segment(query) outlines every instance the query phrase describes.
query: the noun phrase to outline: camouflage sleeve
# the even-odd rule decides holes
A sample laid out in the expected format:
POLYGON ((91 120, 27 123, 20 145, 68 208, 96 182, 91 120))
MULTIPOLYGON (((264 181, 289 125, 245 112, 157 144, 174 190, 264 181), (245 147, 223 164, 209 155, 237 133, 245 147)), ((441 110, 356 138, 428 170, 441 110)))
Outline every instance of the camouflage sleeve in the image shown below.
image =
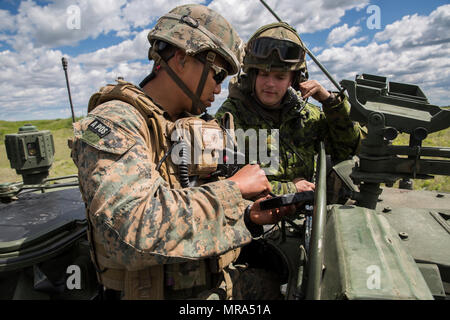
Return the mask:
POLYGON ((87 206, 91 223, 107 252, 113 260, 129 269, 138 269, 156 264, 171 263, 217 255, 247 243, 252 239, 244 224, 243 213, 248 203, 242 196, 235 183, 227 180, 210 183, 202 186, 182 189, 171 189, 158 173, 152 152, 149 148, 147 126, 141 115, 127 104, 117 101, 111 101, 99 106, 84 119, 74 125, 75 137, 72 152, 72 156, 79 170, 80 188, 87 206))
MULTIPOLYGON (((228 98, 222 105, 216 113, 215 115, 216 119, 221 120, 226 112, 229 112, 233 115, 235 128, 241 128, 245 130, 248 129, 247 126, 241 118, 242 117, 238 110, 239 108, 243 108, 243 106, 239 106, 237 102, 232 99, 228 98)), ((266 177, 268 178, 272 188, 272 192, 278 195, 297 192, 294 182, 279 181, 272 179, 270 174, 266 177)), ((249 159, 248 153, 249 149, 248 146, 245 146, 246 154, 246 159, 249 159)))
POLYGON ((241 121, 240 116, 238 110, 239 107, 233 99, 228 98, 224 101, 222 105, 215 114, 215 118, 220 122, 226 112, 230 112, 233 116, 234 120, 234 127, 237 128, 245 128, 244 123, 241 121))
POLYGON ((360 128, 358 124, 351 121, 349 114, 350 114, 350 105, 346 97, 340 102, 334 105, 323 105, 324 115, 326 116, 322 120, 324 123, 322 137, 326 142, 327 153, 331 155, 332 159, 336 163, 347 159, 356 153, 360 142, 360 128))
POLYGON ((285 182, 273 180, 270 180, 270 183, 272 188, 272 192, 277 195, 280 195, 292 193, 296 193, 297 191, 297 189, 294 183, 292 182, 285 182))

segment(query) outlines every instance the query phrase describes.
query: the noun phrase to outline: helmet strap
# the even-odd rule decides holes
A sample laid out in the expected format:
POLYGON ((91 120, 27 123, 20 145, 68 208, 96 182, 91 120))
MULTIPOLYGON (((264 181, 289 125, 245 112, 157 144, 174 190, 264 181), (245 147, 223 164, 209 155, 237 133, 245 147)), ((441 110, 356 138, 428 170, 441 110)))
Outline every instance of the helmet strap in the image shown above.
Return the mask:
MULTIPOLYGON (((202 73, 196 92, 196 96, 200 98, 204 88, 208 74, 215 59, 216 55, 215 53, 210 51, 207 55, 205 64, 204 65, 202 73)), ((201 111, 205 113, 206 109, 203 105, 200 105, 201 111)), ((195 108, 194 101, 193 102, 193 109, 195 108)))
MULTIPOLYGON (((192 100, 192 104, 193 110, 200 109, 201 113, 206 112, 206 107, 202 103, 198 94, 194 94, 178 76, 162 57, 152 48, 150 54, 154 61, 155 65, 160 65, 166 70, 168 74, 172 79, 185 94, 192 100)), ((209 65, 207 69, 205 64, 202 75, 205 73, 205 69, 209 72, 209 65)), ((203 90, 204 82, 203 80, 202 90, 203 90)), ((196 91, 199 92, 199 86, 196 91)))

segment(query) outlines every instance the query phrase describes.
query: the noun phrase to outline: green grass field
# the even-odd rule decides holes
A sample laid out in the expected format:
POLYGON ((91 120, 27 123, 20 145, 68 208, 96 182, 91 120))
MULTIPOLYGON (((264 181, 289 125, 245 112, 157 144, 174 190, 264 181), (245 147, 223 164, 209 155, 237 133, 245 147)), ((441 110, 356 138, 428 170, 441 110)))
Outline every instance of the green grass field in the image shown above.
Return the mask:
MULTIPOLYGON (((424 180, 418 179, 414 180, 414 189, 433 190, 438 190, 446 192, 450 192, 450 176, 435 176, 435 179, 424 180)), ((450 128, 448 129, 430 134, 424 141, 422 145, 425 146, 431 146, 450 147, 450 128)), ((409 145, 409 136, 405 134, 401 134, 393 143, 395 145, 409 145)), ((398 186, 398 182, 395 185, 396 188, 398 186)))
MULTIPOLYGON (((50 170, 50 177, 54 177, 68 175, 77 173, 77 170, 70 157, 70 149, 68 148, 67 139, 72 136, 71 118, 66 119, 46 120, 21 121, 17 122, 0 121, 0 182, 8 182, 21 181, 22 179, 14 170, 10 168, 9 160, 7 158, 4 143, 4 134, 17 133, 19 128, 27 123, 34 125, 40 130, 51 130, 53 135, 56 149, 54 163, 50 170)), ((414 189, 435 190, 440 190, 446 192, 450 192, 450 177, 446 176, 436 176, 435 179, 427 180, 415 180, 414 185, 414 189)), ((430 134, 424 142, 422 146, 433 146, 450 147, 450 128, 443 131, 430 134)), ((408 145, 407 135, 400 135, 393 143, 397 145, 408 145)))
POLYGON ((13 182, 22 180, 21 176, 16 174, 15 170, 11 169, 9 161, 7 157, 4 142, 6 134, 17 133, 19 128, 25 124, 29 123, 35 126, 40 130, 49 130, 52 132, 55 144, 55 149, 54 162, 50 170, 49 177, 63 176, 77 173, 77 170, 73 162, 70 157, 70 149, 68 148, 67 139, 72 136, 72 118, 67 119, 45 120, 21 121, 16 122, 0 121, 0 182, 13 182))

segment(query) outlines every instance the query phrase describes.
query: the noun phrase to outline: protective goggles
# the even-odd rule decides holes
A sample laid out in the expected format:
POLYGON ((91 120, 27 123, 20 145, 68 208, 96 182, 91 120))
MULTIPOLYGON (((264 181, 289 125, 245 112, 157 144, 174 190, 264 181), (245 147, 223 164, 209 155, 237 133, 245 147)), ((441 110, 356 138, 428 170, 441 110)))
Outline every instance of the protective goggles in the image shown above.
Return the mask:
MULTIPOLYGON (((225 69, 218 66, 212 63, 210 63, 210 66, 211 68, 214 72, 213 78, 217 84, 218 85, 220 85, 225 79, 228 75, 228 73, 225 69)), ((206 59, 202 56, 194 56, 194 58, 198 60, 204 64, 206 64, 206 59)))
POLYGON ((259 58, 268 58, 274 49, 277 51, 281 61, 289 63, 294 63, 299 62, 304 60, 305 50, 298 44, 292 41, 288 40, 284 40, 267 37, 260 37, 249 42, 248 46, 248 50, 254 57, 259 58))

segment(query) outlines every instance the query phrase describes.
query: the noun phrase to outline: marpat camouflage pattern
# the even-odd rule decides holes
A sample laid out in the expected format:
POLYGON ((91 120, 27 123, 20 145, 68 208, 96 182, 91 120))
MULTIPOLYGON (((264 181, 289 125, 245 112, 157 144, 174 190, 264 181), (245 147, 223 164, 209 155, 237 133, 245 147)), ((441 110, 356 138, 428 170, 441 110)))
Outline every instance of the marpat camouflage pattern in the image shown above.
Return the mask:
POLYGON ((217 181, 197 187, 181 189, 171 189, 156 170, 156 158, 150 143, 152 135, 144 118, 133 106, 118 100, 113 100, 97 106, 86 118, 74 124, 75 137, 72 152, 73 159, 79 170, 80 187, 95 234, 101 234, 96 238, 101 241, 108 255, 118 264, 129 270, 138 270, 152 265, 173 263, 219 255, 234 248, 242 246, 250 241, 250 234, 246 228, 242 215, 248 202, 242 198, 241 194, 235 183, 230 181, 217 181), (102 137, 88 127, 95 121, 110 129, 109 133, 102 137))

